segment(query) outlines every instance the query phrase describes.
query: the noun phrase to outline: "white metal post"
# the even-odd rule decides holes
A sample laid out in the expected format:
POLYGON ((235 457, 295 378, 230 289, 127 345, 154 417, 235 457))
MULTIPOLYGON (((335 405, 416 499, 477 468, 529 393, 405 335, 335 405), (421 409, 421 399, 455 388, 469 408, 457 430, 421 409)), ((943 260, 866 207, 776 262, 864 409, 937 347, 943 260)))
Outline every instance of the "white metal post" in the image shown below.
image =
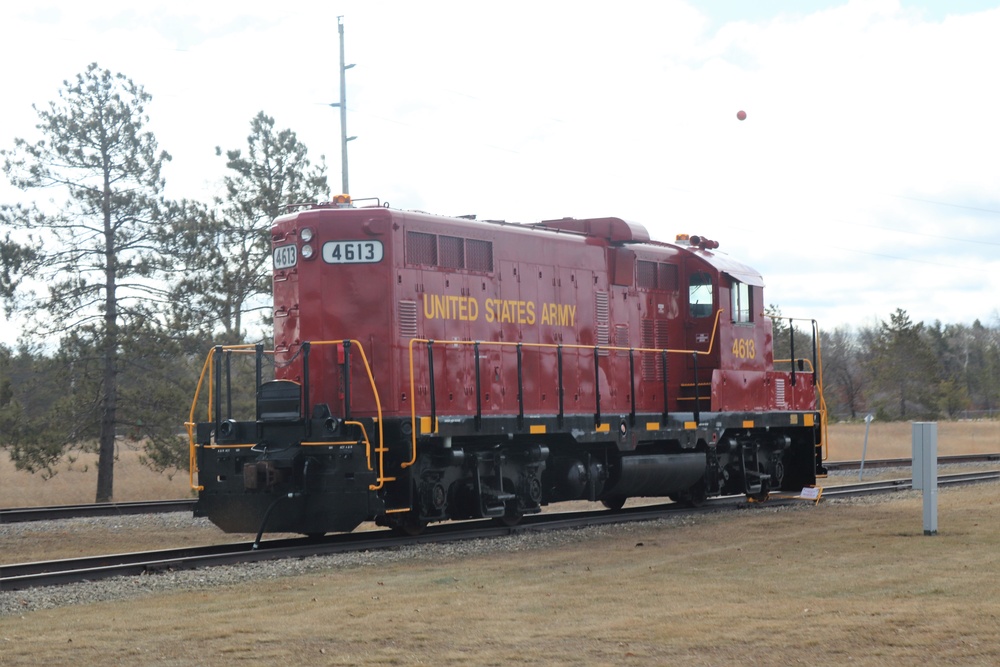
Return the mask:
POLYGON ((937 466, 937 422, 914 422, 912 426, 912 446, 913 450, 912 463, 912 488, 923 491, 923 527, 925 535, 937 535, 937 503, 938 489, 937 466))

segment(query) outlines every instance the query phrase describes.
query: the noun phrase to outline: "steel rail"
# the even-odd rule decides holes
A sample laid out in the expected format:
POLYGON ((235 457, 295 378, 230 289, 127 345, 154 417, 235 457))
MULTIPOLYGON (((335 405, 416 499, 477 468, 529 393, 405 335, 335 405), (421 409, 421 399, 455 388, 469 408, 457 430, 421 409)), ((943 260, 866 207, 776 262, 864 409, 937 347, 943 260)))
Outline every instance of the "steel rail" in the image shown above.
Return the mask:
MULTIPOLYGON (((404 546, 490 538, 515 534, 607 524, 654 520, 677 514, 709 513, 748 507, 802 504, 803 500, 777 496, 763 504, 748 503, 743 495, 711 499, 701 507, 693 510, 675 503, 641 506, 616 511, 598 510, 529 516, 516 526, 502 526, 488 520, 449 523, 431 527, 420 536, 401 536, 387 530, 333 535, 318 539, 299 538, 264 541, 256 551, 248 542, 209 546, 14 564, 0 566, 0 592, 130 575, 134 576, 174 570, 361 551, 390 549, 404 546)), ((903 491, 912 489, 911 479, 895 479, 824 488, 822 499, 903 491)), ((1000 480, 1000 470, 939 476, 939 486, 948 486, 1000 480)))
MULTIPOLYGON (((985 454, 977 454, 938 456, 938 466, 995 462, 1000 461, 1000 453, 989 453, 985 454)), ((865 468, 907 468, 912 466, 912 458, 895 458, 893 459, 875 459, 863 461, 865 468)), ((861 460, 833 461, 828 460, 823 463, 828 471, 858 470, 861 464, 861 460)))
POLYGON ((85 517, 150 514, 192 511, 196 501, 191 499, 144 501, 71 505, 45 506, 0 509, 0 524, 85 517))

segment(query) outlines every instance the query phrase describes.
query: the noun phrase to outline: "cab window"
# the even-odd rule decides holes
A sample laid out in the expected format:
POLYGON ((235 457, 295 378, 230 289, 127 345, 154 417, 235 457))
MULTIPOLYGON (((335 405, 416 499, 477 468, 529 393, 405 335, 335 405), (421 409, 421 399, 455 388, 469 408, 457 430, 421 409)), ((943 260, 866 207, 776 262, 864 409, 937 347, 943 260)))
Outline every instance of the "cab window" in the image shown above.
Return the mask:
POLYGON ((712 279, 710 275, 706 273, 695 273, 690 276, 689 285, 689 310, 691 317, 699 318, 711 316, 713 307, 713 290, 712 279))
POLYGON ((751 291, 749 285, 734 279, 733 278, 731 286, 731 305, 732 321, 739 323, 747 323, 752 321, 751 291))

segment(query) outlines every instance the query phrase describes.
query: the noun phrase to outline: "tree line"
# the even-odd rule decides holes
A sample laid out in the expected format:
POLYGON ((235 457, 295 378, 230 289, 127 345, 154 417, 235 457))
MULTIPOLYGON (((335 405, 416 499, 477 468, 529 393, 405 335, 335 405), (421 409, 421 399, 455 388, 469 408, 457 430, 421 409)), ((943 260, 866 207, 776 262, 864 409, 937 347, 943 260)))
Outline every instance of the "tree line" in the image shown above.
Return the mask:
MULTIPOLYGON (((0 151, 4 173, 14 186, 36 197, 28 203, 0 204, 0 292, 8 317, 19 324, 23 335, 15 349, 0 344, 0 443, 18 468, 51 476, 65 453, 77 448, 98 452, 97 502, 113 500, 115 450, 122 438, 139 442, 146 463, 161 471, 187 468, 186 440, 179 434, 206 351, 211 344, 263 340, 270 316, 270 223, 287 205, 329 198, 324 160, 312 165, 306 148, 291 130, 279 130, 263 110, 251 120, 246 147, 214 151, 224 167, 223 190, 209 202, 166 199, 163 167, 171 158, 147 128, 150 95, 128 78, 93 65, 60 88, 57 100, 36 108, 38 139, 14 139, 12 147, 0 151)), ((820 333, 827 406, 836 418, 859 418, 872 411, 881 419, 934 419, 972 413, 991 414, 1000 407, 1000 327, 914 323, 902 309, 877 325, 820 333)), ((775 319, 775 349, 779 349, 790 333, 786 320, 775 319)), ((797 346, 809 340, 809 332, 796 332, 797 346)))
POLYGON ((16 351, 0 345, 0 447, 5 447, 18 468, 51 475, 63 454, 74 447, 98 451, 97 502, 112 501, 117 438, 130 437, 144 444, 146 462, 160 470, 187 466, 178 423, 208 341, 241 342, 263 330, 255 327, 268 319, 270 223, 287 205, 329 198, 324 161, 312 165, 306 148, 291 130, 279 130, 263 111, 252 119, 246 147, 214 152, 225 161, 224 191, 208 202, 166 199, 163 167, 171 158, 147 129, 150 94, 127 77, 92 64, 72 80, 64 81, 57 100, 36 109, 38 138, 15 138, 12 148, 0 150, 4 173, 12 184, 29 195, 30 203, 0 204, 0 292, 9 318, 19 324, 23 335, 16 351))
POLYGON ((841 327, 821 334, 824 386, 828 408, 834 417, 852 419, 872 414, 881 420, 929 420, 971 417, 995 417, 1000 409, 1000 324, 985 325, 978 319, 971 324, 915 323, 904 309, 897 309, 887 320, 859 328, 841 327))

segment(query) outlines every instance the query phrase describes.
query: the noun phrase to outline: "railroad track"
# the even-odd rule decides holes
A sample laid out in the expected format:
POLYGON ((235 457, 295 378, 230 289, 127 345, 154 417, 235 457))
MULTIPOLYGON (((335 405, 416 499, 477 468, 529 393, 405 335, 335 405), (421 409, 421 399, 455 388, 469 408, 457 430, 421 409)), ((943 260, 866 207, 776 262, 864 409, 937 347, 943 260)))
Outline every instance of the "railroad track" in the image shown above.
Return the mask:
MULTIPOLYGON (((415 537, 401 536, 389 531, 378 531, 333 535, 318 539, 301 538, 264 541, 254 550, 252 542, 99 556, 52 561, 41 561, 0 566, 0 592, 123 576, 134 576, 174 570, 361 551, 397 548, 401 546, 496 537, 533 531, 558 530, 603 524, 653 520, 680 513, 707 513, 748 506, 744 497, 713 498, 703 506, 694 510, 673 503, 630 508, 617 511, 589 511, 559 514, 546 514, 526 517, 521 524, 511 527, 501 526, 487 520, 443 524, 429 528, 424 534, 415 537)), ((824 488, 823 499, 911 490, 911 479, 896 479, 824 488)), ((939 487, 1000 480, 1000 470, 939 476, 939 487)), ((771 506, 803 502, 792 498, 776 496, 766 504, 771 506)))
MULTIPOLYGON (((1000 453, 991 453, 987 454, 978 454, 943 456, 938 457, 938 466, 996 462, 1000 461, 1000 453)), ((912 458, 896 458, 894 459, 873 459, 864 461, 864 468, 908 468, 912 466, 912 458)), ((825 461, 824 465, 829 471, 858 470, 861 465, 860 459, 850 461, 825 461)))
POLYGON ((167 500, 87 504, 0 509, 0 524, 85 517, 149 514, 192 511, 195 503, 194 499, 167 500))
MULTIPOLYGON (((167 500, 31 507, 0 509, 0 524, 84 517, 148 514, 192 511, 196 501, 192 499, 167 500)), ((991 462, 1000 462, 1000 453, 994 453, 938 457, 939 465, 952 465, 991 462)), ((864 461, 865 468, 903 468, 912 466, 912 459, 875 459, 864 461)), ((825 465, 829 471, 859 470, 861 462, 857 461, 826 461, 825 465)))

